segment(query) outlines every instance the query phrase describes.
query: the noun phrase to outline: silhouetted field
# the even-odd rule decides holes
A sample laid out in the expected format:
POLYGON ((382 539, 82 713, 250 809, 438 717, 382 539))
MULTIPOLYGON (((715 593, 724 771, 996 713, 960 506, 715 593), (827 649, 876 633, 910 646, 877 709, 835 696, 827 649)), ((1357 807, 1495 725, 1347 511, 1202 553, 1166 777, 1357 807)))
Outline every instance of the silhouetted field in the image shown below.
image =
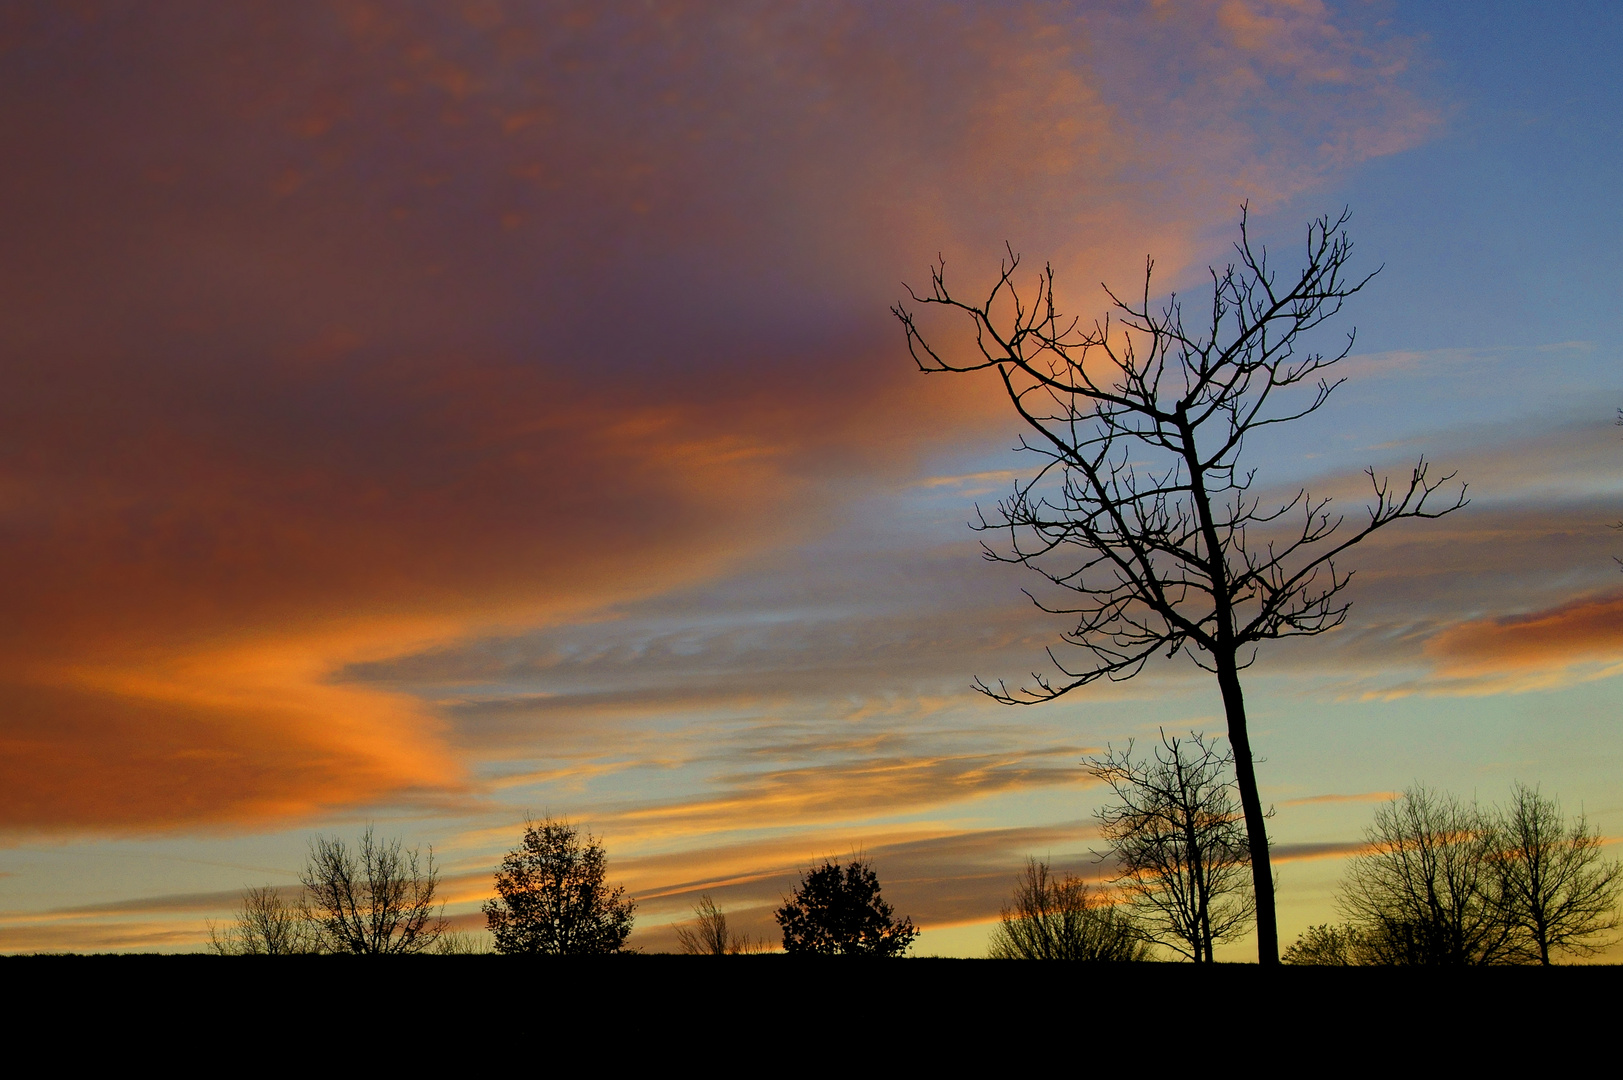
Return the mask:
POLYGON ((924 958, 901 961, 763 956, 721 958, 630 954, 572 959, 478 956, 229 958, 197 955, 36 956, 0 958, 0 978, 13 992, 20 1032, 34 1021, 55 1026, 67 1014, 96 1018, 96 1029, 235 1024, 248 1017, 353 1023, 384 1015, 409 1028, 408 1014, 419 1013, 425 1029, 478 1043, 482 1025, 500 1033, 537 1012, 605 1034, 645 1026, 708 1024, 753 1032, 777 1027, 789 1048, 792 1028, 843 1039, 917 1038, 1001 1041, 1017 1031, 1046 1045, 1076 1041, 1076 1053, 1104 1051, 1118 1030, 1139 1032, 1194 1019, 1211 1039, 1241 1001, 1255 1001, 1280 1039, 1296 1045, 1323 1039, 1325 1055, 1360 1054, 1402 1030, 1425 1040, 1518 1041, 1573 1028, 1607 1030, 1623 997, 1623 967, 1611 965, 1455 969, 1385 968, 1284 968, 1269 972, 1248 964, 1193 965, 1180 963, 1080 964, 924 958))

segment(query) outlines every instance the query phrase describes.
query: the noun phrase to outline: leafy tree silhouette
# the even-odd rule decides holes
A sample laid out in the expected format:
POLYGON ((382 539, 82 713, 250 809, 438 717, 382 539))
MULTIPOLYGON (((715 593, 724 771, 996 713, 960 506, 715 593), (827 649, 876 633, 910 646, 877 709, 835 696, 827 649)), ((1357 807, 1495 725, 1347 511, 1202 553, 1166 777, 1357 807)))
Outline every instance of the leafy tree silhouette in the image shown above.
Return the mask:
POLYGON ((483 909, 498 952, 508 954, 589 955, 618 952, 632 930, 635 901, 624 898, 624 887, 606 887, 606 852, 588 832, 583 843, 578 830, 567 822, 548 818, 539 823, 527 822, 520 845, 506 855, 494 878, 498 897, 486 903, 483 909))
POLYGON ((907 952, 918 933, 909 916, 898 922, 893 918, 893 906, 883 900, 877 875, 866 860, 859 856, 844 865, 832 859, 802 875, 800 885, 775 915, 782 930, 784 950, 792 954, 902 956, 907 952))

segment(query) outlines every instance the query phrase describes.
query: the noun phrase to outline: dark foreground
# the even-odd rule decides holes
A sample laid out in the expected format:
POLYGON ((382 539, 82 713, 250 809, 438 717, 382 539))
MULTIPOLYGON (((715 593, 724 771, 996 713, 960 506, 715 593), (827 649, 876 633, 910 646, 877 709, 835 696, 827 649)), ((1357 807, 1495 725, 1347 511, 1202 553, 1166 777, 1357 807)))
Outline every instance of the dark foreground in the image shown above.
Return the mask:
POLYGON ((998 1053, 1112 1055, 1112 1049, 1153 1056, 1190 1037, 1212 1048, 1233 1038, 1278 1053, 1355 1056, 1388 1039, 1454 1053, 1465 1043, 1484 1051, 1566 1032, 1574 1050, 1614 1027, 1623 1001, 1623 968, 1608 966, 1450 970, 1286 968, 1266 972, 1252 965, 1135 964, 1122 966, 937 959, 890 961, 748 957, 627 956, 567 961, 486 956, 235 958, 129 955, 0 958, 13 1032, 40 1037, 68 1017, 79 1038, 116 1038, 119 1030, 206 1038, 264 1024, 272 1031, 366 1030, 381 1024, 397 1040, 452 1038, 469 1044, 557 1027, 559 1037, 589 1037, 610 1053, 652 1052, 654 1043, 713 1038, 812 1046, 828 1041, 876 1048, 887 1060, 912 1048, 999 1045, 998 1053))

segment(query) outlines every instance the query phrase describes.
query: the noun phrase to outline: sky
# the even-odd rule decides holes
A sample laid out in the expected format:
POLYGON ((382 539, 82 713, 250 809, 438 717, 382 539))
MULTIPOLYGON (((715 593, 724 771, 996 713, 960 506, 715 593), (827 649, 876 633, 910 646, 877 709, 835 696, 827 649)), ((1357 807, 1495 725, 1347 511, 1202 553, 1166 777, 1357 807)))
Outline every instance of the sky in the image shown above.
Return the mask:
POLYGON ((1623 837, 1622 519, 1623 184, 1623 13, 1614 5, 1281 0, 954 3, 18 2, 0 13, 0 346, 0 742, 0 951, 195 950, 250 885, 294 887, 311 837, 377 831, 433 851, 454 924, 477 932, 493 868, 530 816, 566 816, 600 839, 639 911, 631 945, 658 951, 707 892, 749 933, 772 937, 771 910, 813 861, 864 852, 896 907, 925 929, 914 952, 977 956, 1027 857, 1100 876, 1087 755, 1166 731, 1222 730, 1213 681, 1183 659, 1036 708, 1004 708, 972 692, 973 678, 1027 678, 1065 627, 1028 605, 1021 569, 981 561, 968 521, 1030 471, 1008 403, 990 378, 919 374, 890 309, 939 257, 967 292, 987 287, 1008 247, 1054 269, 1065 308, 1092 319, 1115 285, 1190 296, 1231 256, 1241 205, 1277 260, 1296 259, 1308 220, 1349 207, 1354 269, 1381 271, 1321 339, 1357 338, 1329 405, 1245 449, 1264 492, 1310 487, 1360 514, 1367 468, 1403 475, 1420 455, 1468 485, 1470 507, 1441 521, 1401 523, 1357 549, 1350 619, 1330 636, 1266 647, 1245 686, 1278 872, 1281 940, 1335 916, 1335 885, 1379 802, 1417 783, 1491 803, 1534 783, 1610 837, 1623 837))

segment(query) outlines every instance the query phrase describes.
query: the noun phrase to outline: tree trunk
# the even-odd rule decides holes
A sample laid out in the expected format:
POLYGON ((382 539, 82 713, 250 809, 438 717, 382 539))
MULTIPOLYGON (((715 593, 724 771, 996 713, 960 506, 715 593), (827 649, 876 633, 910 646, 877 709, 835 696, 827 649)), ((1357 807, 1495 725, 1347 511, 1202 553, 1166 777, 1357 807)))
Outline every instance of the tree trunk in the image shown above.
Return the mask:
POLYGON ((1189 892, 1195 902, 1194 923, 1195 939, 1192 943, 1193 962, 1212 962, 1212 948, 1209 915, 1209 899, 1205 885, 1206 879, 1200 844, 1196 834, 1196 824, 1182 780, 1182 760, 1178 756, 1179 794, 1185 848, 1189 859, 1189 892))
POLYGON ((1246 721, 1242 690, 1235 655, 1229 654, 1215 656, 1219 684, 1223 695, 1230 744, 1234 754, 1237 781, 1244 813, 1255 895, 1259 965, 1276 967, 1279 962, 1278 938, 1266 821, 1258 793, 1246 721))

